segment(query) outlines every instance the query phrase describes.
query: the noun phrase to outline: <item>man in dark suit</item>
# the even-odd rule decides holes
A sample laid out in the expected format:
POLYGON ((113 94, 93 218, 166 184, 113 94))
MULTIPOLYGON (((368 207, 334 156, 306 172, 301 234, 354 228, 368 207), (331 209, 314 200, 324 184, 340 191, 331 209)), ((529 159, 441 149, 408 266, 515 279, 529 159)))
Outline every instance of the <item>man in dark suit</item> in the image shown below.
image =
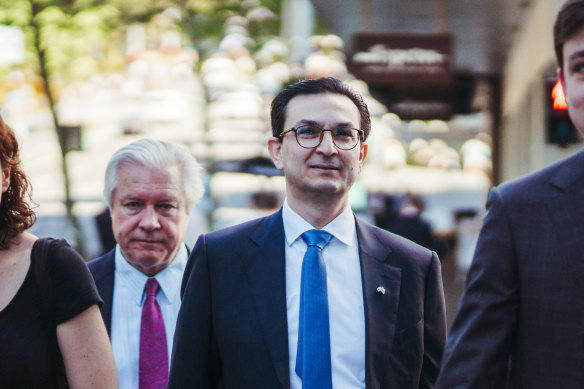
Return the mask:
POLYGON ((190 211, 200 198, 203 192, 199 166, 187 149, 174 144, 148 139, 142 139, 123 147, 113 155, 106 170, 104 196, 111 212, 112 230, 118 245, 105 255, 92 261, 88 265, 104 303, 101 310, 111 341, 121 389, 166 388, 169 361, 180 302, 180 285, 189 254, 184 241, 190 211), (153 301, 148 299, 148 288, 152 288, 153 301))
POLYGON ((224 388, 431 388, 436 378, 445 339, 445 312, 439 260, 436 254, 409 241, 356 219, 349 206, 348 192, 360 172, 367 150, 364 144, 370 129, 369 113, 361 97, 337 79, 327 78, 300 82, 285 88, 272 103, 272 137, 268 142, 269 151, 276 167, 284 171, 286 182, 286 197, 283 207, 273 215, 201 236, 196 244, 185 271, 184 294, 175 337, 169 388, 216 388, 220 382, 224 388))
MULTIPOLYGON (((442 370, 437 383, 438 388, 500 388, 559 389, 584 388, 584 246, 582 217, 584 213, 584 151, 543 170, 492 189, 487 200, 488 210, 468 275, 466 289, 446 347, 442 370)), ((584 131, 584 0, 570 0, 560 9, 554 28, 555 47, 559 65, 558 74, 565 92, 571 119, 580 132, 584 131)))

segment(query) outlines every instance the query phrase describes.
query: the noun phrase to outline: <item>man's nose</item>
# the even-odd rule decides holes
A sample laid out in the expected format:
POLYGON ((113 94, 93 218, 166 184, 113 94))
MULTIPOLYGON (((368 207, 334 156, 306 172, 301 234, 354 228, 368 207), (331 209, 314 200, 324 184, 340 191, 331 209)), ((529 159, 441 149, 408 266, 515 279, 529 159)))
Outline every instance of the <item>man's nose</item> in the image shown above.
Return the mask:
POLYGON ((329 155, 338 152, 338 151, 334 143, 334 141, 332 133, 330 130, 326 130, 322 132, 321 142, 317 148, 317 151, 321 152, 321 153, 329 155))
POLYGON ((154 207, 148 206, 143 209, 140 221, 140 228, 147 230, 154 230, 159 228, 160 226, 159 220, 159 216, 154 207))

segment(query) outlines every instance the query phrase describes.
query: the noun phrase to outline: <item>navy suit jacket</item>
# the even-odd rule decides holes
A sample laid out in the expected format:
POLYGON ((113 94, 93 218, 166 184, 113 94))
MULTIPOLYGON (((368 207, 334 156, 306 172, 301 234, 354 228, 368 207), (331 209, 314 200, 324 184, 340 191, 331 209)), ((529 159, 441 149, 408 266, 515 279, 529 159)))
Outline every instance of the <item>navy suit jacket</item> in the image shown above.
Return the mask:
MULTIPOLYGON (((285 248, 282 215, 281 210, 273 215, 199 237, 188 263, 183 284, 184 294, 176 331, 168 389, 199 388, 216 388, 219 382, 226 388, 290 388, 285 275, 285 248)), ((445 309, 439 261, 436 254, 405 239, 357 220, 356 224, 363 285, 366 330, 365 334, 366 350, 365 371, 367 388, 431 388, 436 379, 445 340, 445 309), (376 292, 379 285, 385 288, 386 294, 376 292)))
POLYGON ((103 301, 103 305, 101 307, 101 313, 105 323, 107 330, 110 335, 113 294, 114 282, 115 263, 114 259, 115 253, 115 248, 104 255, 89 262, 88 267, 93 277, 99 293, 103 301))
POLYGON ((543 170, 492 189, 487 200, 488 211, 480 234, 472 265, 468 273, 466 289, 446 347, 442 371, 437 384, 438 388, 528 388, 557 389, 584 388, 584 267, 584 151, 543 170))

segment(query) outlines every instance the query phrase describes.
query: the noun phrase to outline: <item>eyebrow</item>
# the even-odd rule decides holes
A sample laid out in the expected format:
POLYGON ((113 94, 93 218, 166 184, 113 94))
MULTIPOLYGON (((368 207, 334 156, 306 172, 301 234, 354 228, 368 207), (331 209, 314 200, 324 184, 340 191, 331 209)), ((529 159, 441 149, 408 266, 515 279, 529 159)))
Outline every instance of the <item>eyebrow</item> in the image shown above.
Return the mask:
POLYGON ((573 54, 569 56, 568 61, 571 61, 579 59, 584 57, 584 50, 580 50, 573 53, 573 54))
MULTIPOLYGON (((122 202, 129 202, 127 201, 135 202, 141 202, 143 203, 148 201, 149 200, 144 200, 144 198, 140 196, 136 196, 135 194, 129 194, 127 195, 118 199, 122 202)), ((156 199, 155 203, 158 203, 179 202, 178 198, 174 196, 165 196, 167 197, 162 197, 158 199, 156 199)))
POLYGON ((133 194, 126 194, 128 195, 118 197, 120 201, 141 201, 141 199, 133 194))
MULTIPOLYGON (((293 126, 295 127, 301 126, 304 125, 315 125, 320 127, 324 127, 321 123, 311 120, 302 119, 293 126)), ((354 125, 353 123, 349 122, 339 122, 338 124, 337 122, 333 128, 335 128, 343 126, 353 127, 354 125)))

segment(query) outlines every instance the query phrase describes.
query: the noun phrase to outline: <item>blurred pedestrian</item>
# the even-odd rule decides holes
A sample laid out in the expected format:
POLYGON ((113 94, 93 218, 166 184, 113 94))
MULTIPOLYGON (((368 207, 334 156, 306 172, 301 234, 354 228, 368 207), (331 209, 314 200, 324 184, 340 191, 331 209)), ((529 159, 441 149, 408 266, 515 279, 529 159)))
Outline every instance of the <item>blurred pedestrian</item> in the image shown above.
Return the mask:
POLYGON ((115 248, 116 243, 112 228, 112 222, 109 207, 106 206, 100 213, 95 216, 96 225, 98 230, 98 235, 100 239, 101 246, 101 250, 99 254, 100 256, 110 251, 115 248))
POLYGON ((35 213, 27 202, 30 192, 30 182, 21 167, 18 142, 13 132, 0 117, 0 153, 2 194, 0 202, 0 385, 3 389, 68 388, 117 388, 118 384, 112 352, 98 307, 101 302, 92 278, 82 258, 65 241, 47 238, 41 239, 25 231, 35 223, 35 213))
MULTIPOLYGON (((584 298, 584 201, 584 150, 542 170, 491 189, 487 202, 488 209, 467 278, 466 288, 446 347, 441 374, 437 383, 437 388, 527 388, 531 389, 570 388, 584 388, 584 298)), ((584 0, 569 0, 560 8, 554 27, 554 40, 558 66, 558 75, 564 90, 570 116, 576 128, 584 134, 584 0)))
POLYGON ((108 253, 90 262, 89 266, 104 302, 101 312, 110 336, 121 388, 126 389, 166 388, 168 376, 170 353, 173 343, 175 326, 180 304, 180 287, 189 252, 184 242, 190 212, 201 197, 204 191, 201 176, 201 168, 186 148, 175 144, 143 138, 118 150, 109 161, 105 175, 104 197, 111 212, 113 234, 117 243, 116 247, 108 253))
POLYGON ((396 199, 397 205, 394 205, 393 202, 385 202, 389 209, 386 209, 387 217, 386 223, 379 226, 385 229, 408 239, 424 247, 435 250, 433 237, 431 228, 428 222, 421 217, 424 210, 424 204, 422 199, 419 195, 411 193, 407 193, 402 197, 396 199))

